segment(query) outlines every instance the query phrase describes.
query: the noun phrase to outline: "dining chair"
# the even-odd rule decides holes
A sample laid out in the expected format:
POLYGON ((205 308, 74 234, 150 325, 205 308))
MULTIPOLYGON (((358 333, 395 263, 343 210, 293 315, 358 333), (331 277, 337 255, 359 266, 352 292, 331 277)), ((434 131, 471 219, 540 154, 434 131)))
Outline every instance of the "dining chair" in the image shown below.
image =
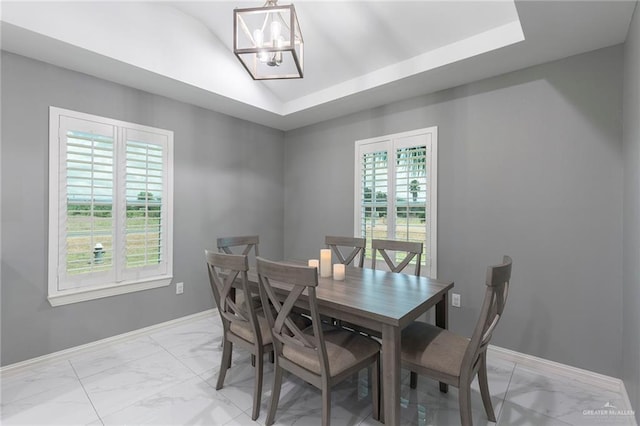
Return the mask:
MULTIPOLYGON (((229 254, 241 254, 250 257, 253 250, 253 257, 259 257, 259 236, 255 235, 250 236, 239 236, 223 237, 217 238, 217 245, 219 252, 229 254)), ((250 298, 256 307, 260 307, 260 299, 258 295, 252 295, 250 298)), ((244 291, 238 292, 237 297, 238 302, 241 302, 244 297, 244 291)))
POLYGON ((240 254, 248 256, 253 249, 255 257, 259 256, 259 236, 255 235, 250 236, 242 236, 222 237, 217 239, 217 246, 220 251, 229 254, 234 254, 232 248, 241 247, 243 251, 240 254))
MULTIPOLYGON (((502 315, 508 294, 512 265, 512 259, 508 256, 504 256, 502 264, 488 267, 484 300, 478 321, 470 339, 441 328, 421 322, 414 322, 402 331, 401 342, 401 361, 403 366, 455 387, 459 389, 459 406, 462 426, 472 426, 472 420, 470 394, 472 381, 477 373, 482 401, 489 421, 496 422, 488 386, 486 364, 486 351, 493 332, 502 315)), ((413 377, 409 386, 414 389, 417 384, 413 377)))
POLYGON ((379 420, 379 378, 380 344, 373 339, 339 328, 328 326, 320 321, 316 291, 318 280, 316 268, 289 265, 257 258, 259 289, 263 305, 270 303, 274 306, 273 312, 268 311, 266 316, 269 324, 276 355, 273 387, 266 422, 267 426, 273 424, 281 390, 283 371, 287 371, 320 389, 322 393, 322 425, 330 425, 331 395, 331 387, 364 368, 372 365, 371 393, 374 419, 379 420), (303 306, 310 314, 311 326, 303 330, 296 326, 291 318, 293 305, 303 306))
POLYGON ((377 253, 381 254, 390 271, 395 272, 403 272, 415 257, 414 275, 419 276, 421 268, 421 259, 423 251, 423 243, 419 242, 400 241, 377 239, 372 239, 372 269, 376 269, 376 263, 377 253), (389 253, 391 251, 396 252, 406 252, 405 256, 400 262, 396 264, 397 260, 393 260, 389 253))
POLYGON ((364 266, 365 250, 366 242, 365 238, 346 237, 334 236, 325 236, 325 243, 333 252, 336 256, 339 262, 345 265, 357 264, 355 263, 356 257, 358 257, 357 266, 361 268, 364 266), (340 247, 344 248, 351 249, 350 253, 346 257, 341 251, 340 247))
POLYGON ((263 369, 263 354, 273 350, 272 339, 267 320, 263 314, 259 316, 253 303, 247 303, 247 298, 236 302, 232 292, 233 285, 240 275, 241 289, 248 294, 249 289, 248 280, 248 259, 246 255, 239 255, 220 253, 205 250, 208 267, 209 280, 223 325, 223 353, 216 386, 216 390, 222 389, 227 369, 230 367, 233 347, 234 343, 250 352, 255 366, 255 376, 252 419, 256 420, 259 415, 260 404, 262 391, 263 369))

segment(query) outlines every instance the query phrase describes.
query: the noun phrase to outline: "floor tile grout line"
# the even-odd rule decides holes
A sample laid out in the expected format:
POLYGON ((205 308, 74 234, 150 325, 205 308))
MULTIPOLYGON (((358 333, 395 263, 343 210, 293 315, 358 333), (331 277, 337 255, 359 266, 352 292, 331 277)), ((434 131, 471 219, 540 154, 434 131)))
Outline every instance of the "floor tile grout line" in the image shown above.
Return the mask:
MULTIPOLYGON (((55 389, 63 389, 70 386, 72 386, 76 383, 66 383, 68 384, 58 385, 53 388, 41 390, 32 394, 19 397, 9 402, 4 402, 4 399, 0 398, 1 407, 12 404, 19 403, 25 399, 37 397, 47 392, 51 392, 55 389)), ((58 358, 53 362, 38 365, 39 368, 48 367, 59 364, 69 364, 69 359, 58 358)), ((26 374, 31 375, 34 373, 30 370, 23 370, 16 374, 12 373, 10 379, 14 380, 19 375, 26 374)), ((0 384, 4 384, 5 380, 0 374, 0 384)), ((72 368, 73 374, 73 378, 78 379, 76 372, 72 368)), ((60 378, 62 376, 55 376, 54 379, 60 378)), ((0 387, 0 397, 3 392, 0 387)), ((20 381, 24 381, 23 377, 20 381)), ((71 376, 67 377, 71 379, 71 376)), ((27 380, 28 383, 31 380, 27 380)), ((0 413, 2 412, 1 408, 0 413)))
MULTIPOLYGON (((163 351, 173 358, 179 361, 181 365, 191 372, 193 376, 183 379, 164 388, 155 393, 148 395, 142 399, 135 401, 130 404, 120 408, 114 411, 109 412, 106 416, 109 416, 122 411, 129 408, 133 406, 137 403, 145 399, 152 397, 168 390, 174 387, 182 384, 199 376, 193 372, 190 368, 176 358, 174 354, 170 353, 167 349, 160 345, 161 350, 152 354, 126 362, 113 367, 120 367, 142 359, 154 356, 162 352, 163 351)), ((102 417, 98 414, 100 421, 104 424, 102 417)), ((93 407, 93 402, 89 396, 87 395, 89 398, 93 407)), ((105 370, 100 373, 95 373, 98 374, 104 373, 105 370)), ((95 375, 93 375, 86 377, 91 377, 95 375)), ((84 384, 83 387, 84 390, 84 384)))
MULTIPOLYGON (((108 417, 126 410, 147 399, 152 398, 161 393, 166 392, 175 387, 180 386, 189 381, 193 379, 198 376, 194 376, 192 377, 186 378, 178 381, 162 389, 155 393, 148 395, 141 399, 137 400, 130 404, 122 407, 114 411, 109 412, 105 417, 108 417)), ((104 426, 104 421, 100 418, 100 419, 104 426)))
MULTIPOLYGON (((538 376, 544 377, 550 380, 545 373, 525 364, 521 366, 519 363, 515 362, 514 368, 505 395, 505 403, 507 400, 506 398, 510 390, 511 383, 515 375, 515 371, 519 368, 524 368, 524 370, 529 373, 538 376)), ((557 417, 555 417, 531 407, 520 407, 527 411, 535 413, 535 414, 567 425, 568 426, 573 424, 570 422, 557 417)), ((581 390, 585 387, 590 386, 587 384, 579 381, 581 390)), ((504 402, 501 408, 501 414, 504 406, 504 402)), ((603 389, 596 386, 591 386, 599 389, 603 389)), ((565 379, 570 380, 569 378, 563 377, 565 379)), ((607 388, 602 390, 608 390, 607 388)), ((516 403, 511 403, 514 405, 516 403)))
POLYGON ((513 362, 513 366, 510 374, 508 383, 505 389, 504 395, 502 399, 502 403, 501 403, 499 412, 496 417, 496 425, 499 425, 501 421, 501 417, 504 410, 505 403, 507 402, 507 396, 509 392, 509 390, 517 364, 516 362, 513 362))
MULTIPOLYGON (((165 348, 159 345, 161 347, 158 351, 151 353, 125 361, 119 364, 111 366, 105 369, 91 374, 86 376, 82 377, 82 379, 87 379, 95 376, 99 374, 103 374, 106 371, 111 369, 120 367, 154 356, 162 352, 165 348)), ((70 357, 68 360, 73 368, 73 361, 70 357)), ((74 373, 75 371, 77 376, 77 374, 74 367, 74 373)))
POLYGON ((186 368, 192 373, 194 374, 194 376, 200 377, 200 375, 196 372, 179 358, 178 356, 162 345, 158 342, 162 349, 163 350, 182 365, 186 368))
MULTIPOLYGON (((220 393, 213 385, 211 385, 203 375, 208 371, 211 371, 211 369, 208 369, 201 373, 198 373, 191 368, 186 364, 180 360, 180 358, 169 350, 168 348, 164 347, 161 343, 156 341, 152 336, 148 336, 152 339, 158 343, 162 348, 164 350, 193 373, 195 377, 202 381, 205 385, 212 389, 213 392, 220 393)), ((245 411, 240 407, 233 401, 229 399, 229 402, 234 406, 239 409, 242 414, 245 411)), ((222 393, 221 395, 226 398, 222 393)), ((212 368, 215 370, 215 367, 212 368)))
POLYGON ((101 424, 104 425, 104 423, 94 403, 86 389, 82 380, 79 376, 77 372, 70 359, 67 359, 67 361, 76 376, 77 379, 92 407, 93 408, 96 415, 101 424))
MULTIPOLYGON (((86 376, 84 376, 80 379, 85 379, 102 373, 107 370, 134 362, 158 354, 165 348, 155 342, 152 343, 156 343, 159 349, 156 351, 132 358, 120 363, 121 364, 114 365, 99 371, 94 372, 86 376)), ((72 357, 67 360, 73 365, 74 361, 72 357)), ((102 350, 109 347, 108 345, 101 349, 102 350)), ((76 374, 80 377, 77 371, 76 374)), ((74 369, 75 372, 75 366, 74 369)))

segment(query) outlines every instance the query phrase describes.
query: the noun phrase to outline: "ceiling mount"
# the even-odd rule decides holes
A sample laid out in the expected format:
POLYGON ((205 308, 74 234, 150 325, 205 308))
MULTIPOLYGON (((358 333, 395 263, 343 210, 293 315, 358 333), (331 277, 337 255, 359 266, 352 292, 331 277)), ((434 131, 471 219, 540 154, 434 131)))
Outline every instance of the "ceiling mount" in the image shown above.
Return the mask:
POLYGON ((277 0, 267 0, 263 7, 245 8, 238 8, 234 10, 234 53, 254 80, 288 79, 303 78, 303 48, 304 44, 294 5, 277 5, 277 0))

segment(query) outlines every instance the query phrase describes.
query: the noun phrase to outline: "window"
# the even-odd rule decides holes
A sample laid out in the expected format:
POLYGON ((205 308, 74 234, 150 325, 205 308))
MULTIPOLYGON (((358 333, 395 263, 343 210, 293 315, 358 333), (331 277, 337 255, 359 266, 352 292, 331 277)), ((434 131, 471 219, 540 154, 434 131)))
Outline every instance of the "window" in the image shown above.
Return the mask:
POLYGON ((62 109, 50 107, 49 232, 49 302, 54 306, 169 285, 172 278, 172 202, 173 132, 62 109))
POLYGON ((356 235, 367 238, 366 257, 371 258, 371 239, 389 239, 420 242, 424 243, 423 264, 422 270, 429 276, 435 278, 437 273, 437 126, 414 131, 357 141, 355 145, 355 225, 356 235))

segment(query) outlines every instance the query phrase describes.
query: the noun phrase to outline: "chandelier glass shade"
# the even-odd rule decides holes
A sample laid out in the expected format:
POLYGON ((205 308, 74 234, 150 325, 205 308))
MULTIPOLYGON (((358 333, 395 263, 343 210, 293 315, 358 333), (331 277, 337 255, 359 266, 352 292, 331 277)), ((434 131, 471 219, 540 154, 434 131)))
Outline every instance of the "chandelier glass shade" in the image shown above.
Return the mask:
POLYGON ((254 80, 284 79, 303 78, 303 48, 304 44, 294 5, 277 5, 277 0, 268 0, 263 7, 234 9, 234 53, 254 80))

